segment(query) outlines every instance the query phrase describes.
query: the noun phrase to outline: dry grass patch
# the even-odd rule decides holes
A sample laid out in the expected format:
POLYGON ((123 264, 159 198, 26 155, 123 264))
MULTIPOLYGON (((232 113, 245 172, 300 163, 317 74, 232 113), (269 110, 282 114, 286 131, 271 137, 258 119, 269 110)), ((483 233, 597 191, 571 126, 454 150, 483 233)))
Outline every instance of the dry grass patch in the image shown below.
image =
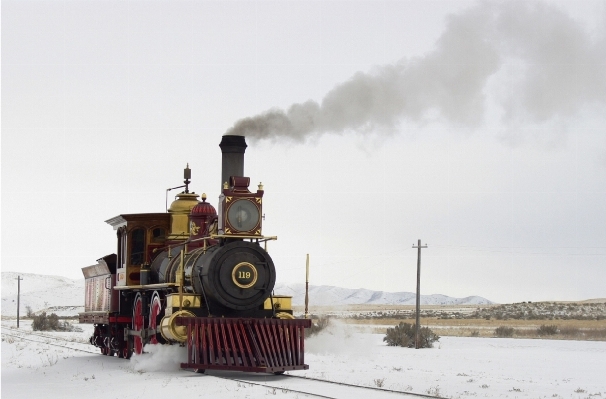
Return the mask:
MULTIPOLYGON (((427 325, 431 327, 456 327, 463 328, 467 327, 480 328, 495 328, 501 325, 508 325, 513 327, 532 328, 537 329, 546 322, 539 320, 496 320, 474 319, 444 319, 428 318, 420 317, 421 325, 427 325)), ((606 320, 558 320, 557 325, 561 328, 570 327, 586 329, 591 328, 606 328, 606 320)), ((397 324, 400 322, 415 322, 415 319, 397 319, 343 319, 343 321, 349 324, 370 325, 388 325, 397 324)))
MULTIPOLYGON (((421 318, 421 325, 429 327, 439 336, 482 337, 495 337, 495 329, 501 326, 510 327, 514 329, 513 337, 531 338, 565 339, 588 340, 599 340, 606 341, 606 320, 558 320, 557 327, 559 333, 551 335, 539 334, 542 325, 539 320, 511 320, 457 319, 450 320, 427 318, 421 318)), ((413 319, 408 320, 374 319, 357 320, 351 319, 341 319, 346 323, 353 326, 365 327, 374 333, 385 334, 391 323, 396 324, 403 322, 415 323, 413 319)))

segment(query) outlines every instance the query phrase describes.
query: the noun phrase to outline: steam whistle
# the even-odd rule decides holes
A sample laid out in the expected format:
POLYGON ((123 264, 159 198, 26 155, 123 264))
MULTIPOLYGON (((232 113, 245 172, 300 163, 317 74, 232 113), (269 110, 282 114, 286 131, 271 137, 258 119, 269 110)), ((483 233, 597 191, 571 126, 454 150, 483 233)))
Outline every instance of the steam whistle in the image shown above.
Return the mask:
POLYGON ((184 179, 185 189, 185 193, 189 193, 188 186, 190 182, 191 176, 191 168, 190 170, 189 165, 187 162, 187 165, 185 169, 184 170, 184 179))

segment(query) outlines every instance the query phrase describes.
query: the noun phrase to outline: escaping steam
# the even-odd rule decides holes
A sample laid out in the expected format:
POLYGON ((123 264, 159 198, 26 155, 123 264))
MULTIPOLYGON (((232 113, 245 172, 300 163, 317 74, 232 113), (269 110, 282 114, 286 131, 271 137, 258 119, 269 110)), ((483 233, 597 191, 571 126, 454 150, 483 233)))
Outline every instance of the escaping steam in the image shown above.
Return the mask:
POLYGON ((358 357, 360 356, 368 358, 374 353, 375 349, 374 347, 375 343, 371 334, 361 334, 352 326, 331 318, 328 326, 317 334, 306 339, 305 348, 308 353, 313 354, 335 354, 343 356, 358 357))
POLYGON ((130 360, 131 366, 134 371, 141 372, 148 372, 174 370, 175 371, 180 370, 180 364, 185 357, 186 359, 186 349, 177 345, 145 345, 145 353, 138 355, 133 355, 130 360))
POLYGON ((498 81, 496 89, 504 125, 509 127, 541 123, 557 118, 573 115, 588 104, 606 104, 606 37, 592 38, 580 24, 554 7, 543 3, 525 2, 502 2, 496 3, 482 3, 460 14, 450 16, 445 31, 437 42, 434 50, 423 57, 378 67, 367 73, 358 72, 351 79, 334 87, 319 103, 312 100, 291 105, 288 109, 272 109, 261 114, 239 120, 226 134, 245 135, 253 140, 282 137, 303 141, 309 136, 330 132, 369 131, 378 128, 393 128, 403 121, 422 123, 437 120, 456 126, 477 127, 484 122, 487 91, 498 81))

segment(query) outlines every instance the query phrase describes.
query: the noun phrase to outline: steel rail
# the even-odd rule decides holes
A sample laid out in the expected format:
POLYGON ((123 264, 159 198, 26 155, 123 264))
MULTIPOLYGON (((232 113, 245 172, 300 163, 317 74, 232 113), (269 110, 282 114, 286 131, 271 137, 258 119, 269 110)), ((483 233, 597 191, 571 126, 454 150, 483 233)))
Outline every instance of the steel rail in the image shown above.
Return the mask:
POLYGON ((362 388, 379 391, 383 392, 417 396, 417 397, 421 397, 433 399, 445 399, 444 397, 428 395, 429 394, 424 394, 405 391, 400 391, 381 388, 377 387, 356 385, 342 382, 321 379, 310 377, 299 376, 290 374, 283 374, 290 378, 296 378, 314 381, 329 383, 339 385, 347 386, 357 388, 362 388))
MULTIPOLYGON (((6 335, 15 338, 36 343, 47 345, 54 346, 66 349, 88 353, 101 355, 102 354, 97 351, 95 351, 95 352, 87 350, 75 348, 69 346, 53 343, 41 341, 40 340, 30 339, 22 335, 16 335, 7 333, 3 331, 1 335, 6 335)), ((85 344, 79 343, 80 344, 84 345, 85 344)), ((50 338, 48 337, 43 337, 46 338, 50 338)), ((59 341, 61 341, 60 338, 59 341)), ((68 342, 70 341, 65 341, 68 342)))
MULTIPOLYGON (((78 344, 87 345, 91 345, 89 341, 75 341, 66 339, 61 337, 57 337, 52 335, 43 334, 30 331, 22 330, 18 330, 10 329, 9 332, 14 333, 21 333, 24 335, 38 336, 44 338, 48 338, 60 341, 63 341, 78 344)), ((5 332, 3 329, 2 333, 4 334, 5 332)), ((10 336, 14 336, 16 335, 12 335, 10 336)), ((70 331, 65 331, 68 332, 70 331)))
POLYGON ((261 383, 251 381, 232 378, 209 375, 208 376, 227 380, 259 386, 270 388, 277 390, 277 389, 311 396, 316 397, 328 399, 339 399, 334 397, 302 391, 284 387, 277 387, 272 385, 268 385, 261 383))
MULTIPOLYGON (((411 392, 391 390, 375 387, 358 385, 333 381, 307 377, 297 376, 290 374, 285 374, 281 376, 283 377, 296 378, 313 381, 344 386, 351 388, 363 390, 373 390, 383 392, 387 394, 395 394, 405 396, 410 396, 434 399, 446 399, 442 397, 411 392)), ((205 374, 205 375, 237 382, 246 383, 277 389, 286 390, 293 392, 314 396, 326 398, 333 398, 324 395, 312 393, 312 392, 301 391, 281 386, 269 385, 248 380, 218 376, 211 374, 205 374)))

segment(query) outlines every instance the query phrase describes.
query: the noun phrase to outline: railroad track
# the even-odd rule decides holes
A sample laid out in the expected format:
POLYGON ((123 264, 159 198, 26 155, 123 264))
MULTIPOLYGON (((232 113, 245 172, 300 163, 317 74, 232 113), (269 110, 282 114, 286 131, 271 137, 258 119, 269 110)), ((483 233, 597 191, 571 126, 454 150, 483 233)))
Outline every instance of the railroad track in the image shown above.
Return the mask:
POLYGON ((297 375, 285 374, 291 378, 296 378, 313 381, 319 381, 346 386, 367 388, 365 389, 388 393, 401 394, 409 396, 428 398, 435 399, 442 399, 441 397, 424 394, 393 390, 376 387, 370 387, 362 386, 340 382, 318 379, 310 377, 296 376, 297 375))
POLYGON ((93 351, 90 344, 76 341, 69 340, 64 338, 30 332, 19 331, 2 329, 1 337, 10 337, 19 340, 38 343, 46 345, 59 347, 76 351, 94 354, 100 354, 99 351, 93 351), (82 346, 79 348, 74 346, 82 346))
MULTIPOLYGON (((226 371, 208 370, 204 376, 227 380, 243 384, 248 384, 268 388, 272 393, 281 392, 291 392, 312 397, 329 399, 354 398, 366 396, 378 399, 409 398, 417 398, 442 399, 437 396, 365 386, 289 374, 280 375, 266 374, 238 373, 226 371)), ((103 356, 99 351, 91 348, 90 344, 71 340, 51 335, 29 331, 2 328, 2 336, 61 348, 103 356)))
POLYGON ((313 397, 332 399, 346 399, 362 397, 372 397, 373 399, 418 398, 442 399, 441 397, 423 394, 385 389, 376 387, 365 386, 321 379, 286 374, 277 376, 269 374, 259 374, 243 373, 245 377, 240 374, 236 377, 233 372, 209 370, 206 375, 218 378, 234 381, 245 384, 257 385, 271 389, 275 392, 292 392, 307 395, 313 397))
POLYGON ((75 341, 56 336, 57 335, 46 334, 39 332, 30 331, 21 329, 9 328, 6 327, 2 329, 2 334, 8 333, 12 333, 13 336, 18 335, 25 336, 23 335, 33 336, 37 336, 50 339, 54 339, 56 340, 77 343, 84 344, 88 345, 88 341, 83 340, 79 341, 75 341))

